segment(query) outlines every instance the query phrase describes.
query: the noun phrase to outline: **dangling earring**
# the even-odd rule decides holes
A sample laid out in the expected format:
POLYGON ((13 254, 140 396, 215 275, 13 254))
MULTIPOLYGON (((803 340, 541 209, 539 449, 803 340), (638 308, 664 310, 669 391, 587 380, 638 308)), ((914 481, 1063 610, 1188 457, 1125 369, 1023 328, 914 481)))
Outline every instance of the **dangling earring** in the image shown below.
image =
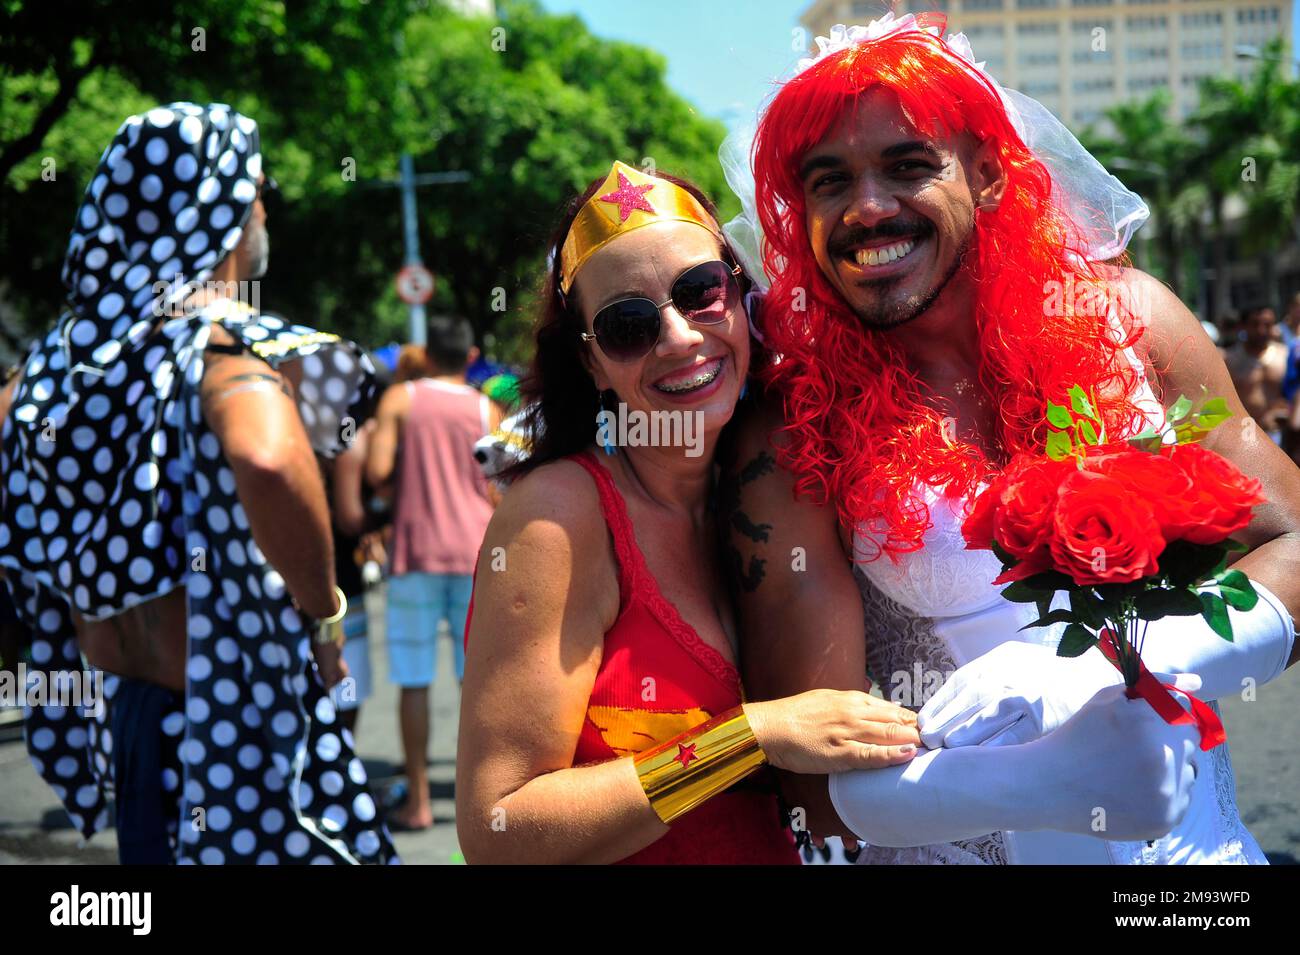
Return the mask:
MULTIPOLYGON (((617 449, 610 441, 610 437, 608 428, 601 428, 603 450, 606 456, 611 456, 615 454, 617 449)), ((599 418, 602 412, 608 411, 605 407, 605 391, 598 391, 597 402, 597 417, 599 418)))
POLYGON ((742 383, 742 388, 739 395, 739 400, 743 400, 747 397, 749 384, 749 380, 747 376, 742 383))

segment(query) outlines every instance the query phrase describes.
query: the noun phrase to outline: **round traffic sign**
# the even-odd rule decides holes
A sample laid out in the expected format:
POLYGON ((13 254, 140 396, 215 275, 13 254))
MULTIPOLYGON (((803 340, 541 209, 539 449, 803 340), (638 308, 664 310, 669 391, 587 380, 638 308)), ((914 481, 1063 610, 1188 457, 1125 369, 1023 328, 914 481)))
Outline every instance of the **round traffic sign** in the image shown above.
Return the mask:
POLYGON ((400 298, 408 304, 419 305, 426 303, 432 297, 435 286, 434 275, 421 264, 410 264, 403 267, 397 274, 395 281, 396 291, 400 298))

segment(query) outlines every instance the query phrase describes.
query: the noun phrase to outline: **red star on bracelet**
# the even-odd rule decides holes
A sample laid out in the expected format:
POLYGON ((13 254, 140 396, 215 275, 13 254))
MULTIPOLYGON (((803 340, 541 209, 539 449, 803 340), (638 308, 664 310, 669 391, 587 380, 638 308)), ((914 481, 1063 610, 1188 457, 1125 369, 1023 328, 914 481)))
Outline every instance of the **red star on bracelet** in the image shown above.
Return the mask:
POLYGON ((619 171, 618 176, 619 188, 615 191, 598 197, 599 201, 615 203, 619 208, 620 222, 624 222, 633 210, 640 210, 653 214, 657 212, 643 194, 654 188, 654 182, 639 186, 634 185, 619 171))
POLYGON ((700 759, 695 753, 696 744, 685 745, 678 743, 679 753, 675 758, 685 769, 691 761, 700 759))

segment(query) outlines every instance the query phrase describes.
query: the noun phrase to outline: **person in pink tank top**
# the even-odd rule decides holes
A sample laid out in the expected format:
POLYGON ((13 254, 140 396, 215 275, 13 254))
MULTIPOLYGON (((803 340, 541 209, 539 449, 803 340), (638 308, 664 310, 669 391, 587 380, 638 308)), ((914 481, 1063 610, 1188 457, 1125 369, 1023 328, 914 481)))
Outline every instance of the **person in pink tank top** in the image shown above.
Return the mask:
POLYGON ((368 481, 394 502, 391 572, 388 588, 386 631, 391 680, 401 688, 399 712, 409 792, 407 803, 390 817, 390 825, 403 829, 428 829, 433 820, 426 776, 426 750, 430 728, 428 689, 436 677, 437 637, 441 623, 446 620, 453 641, 458 682, 464 670, 463 636, 476 556, 494 506, 473 452, 476 441, 499 424, 500 412, 488 398, 466 383, 465 371, 478 355, 469 323, 461 317, 435 317, 429 322, 427 351, 433 375, 393 386, 382 398, 366 467, 368 481))

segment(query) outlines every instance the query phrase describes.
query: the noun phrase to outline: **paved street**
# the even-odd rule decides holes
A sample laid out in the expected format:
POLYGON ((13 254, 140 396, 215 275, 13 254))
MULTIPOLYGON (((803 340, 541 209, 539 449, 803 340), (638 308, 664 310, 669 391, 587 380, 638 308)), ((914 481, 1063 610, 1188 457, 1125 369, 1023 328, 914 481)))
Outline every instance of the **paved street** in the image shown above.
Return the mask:
MULTIPOLYGON (((1300 709, 1300 673, 1293 669, 1272 685, 1263 688, 1253 703, 1234 699, 1222 705, 1238 783, 1238 800, 1244 820, 1274 863, 1300 863, 1300 740, 1292 723, 1300 709)), ((52 793, 33 770, 13 726, 0 729, 0 865, 29 862, 113 864, 116 860, 116 844, 112 830, 99 834, 83 848, 52 793)), ((440 647, 439 676, 433 692, 433 737, 429 775, 436 821, 432 832, 393 834, 400 854, 407 864, 460 864, 454 826, 454 758, 459 692, 453 675, 451 641, 444 635, 440 647)), ((359 726, 358 748, 382 801, 384 793, 400 776, 401 753, 396 711, 397 691, 388 683, 382 626, 382 597, 373 593, 368 601, 372 625, 371 649, 375 694, 364 707, 359 726)))

